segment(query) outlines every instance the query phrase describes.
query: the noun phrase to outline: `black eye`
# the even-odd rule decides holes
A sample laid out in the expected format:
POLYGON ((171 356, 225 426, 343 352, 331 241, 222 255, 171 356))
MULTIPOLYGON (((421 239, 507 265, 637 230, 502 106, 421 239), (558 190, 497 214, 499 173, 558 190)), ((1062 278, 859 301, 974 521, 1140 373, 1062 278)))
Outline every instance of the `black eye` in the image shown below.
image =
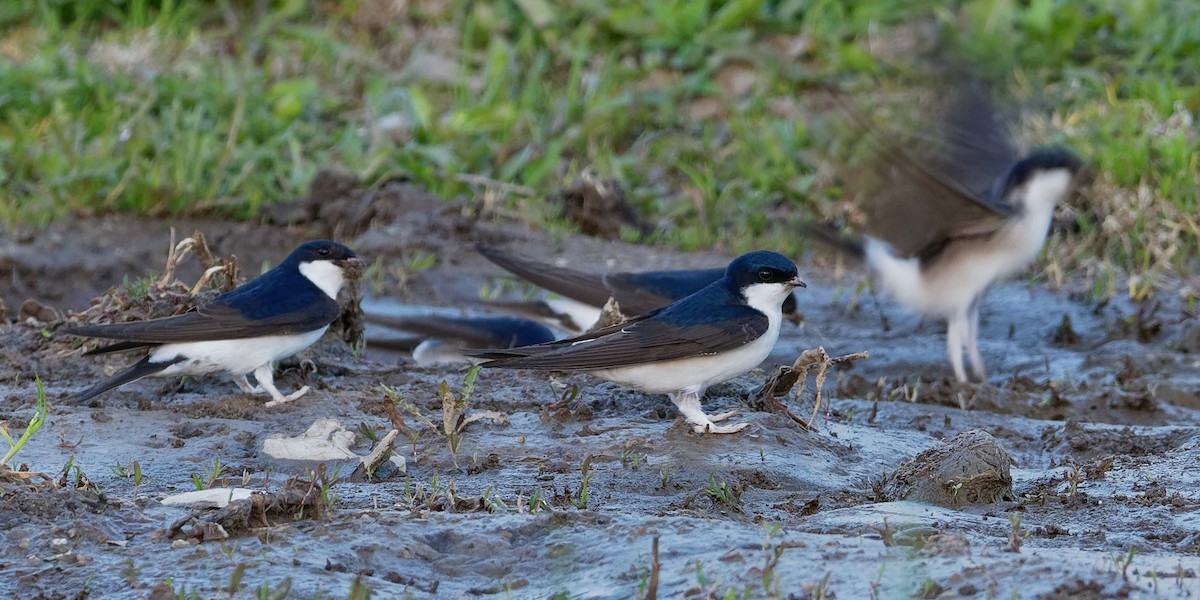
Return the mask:
POLYGON ((329 255, 331 251, 329 247, 321 246, 323 247, 319 247, 317 251, 320 256, 327 256, 329 255))
POLYGON ((772 269, 765 268, 758 270, 757 276, 761 281, 766 282, 770 282, 774 277, 774 273, 772 269))

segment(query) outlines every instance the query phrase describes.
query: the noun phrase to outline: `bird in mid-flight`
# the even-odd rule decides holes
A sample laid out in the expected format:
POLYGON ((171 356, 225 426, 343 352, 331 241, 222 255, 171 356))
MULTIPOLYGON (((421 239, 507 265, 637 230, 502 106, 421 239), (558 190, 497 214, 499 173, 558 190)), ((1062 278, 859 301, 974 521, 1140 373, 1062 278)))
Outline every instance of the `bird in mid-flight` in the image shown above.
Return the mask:
POLYGON ((295 400, 310 390, 307 386, 285 397, 275 386, 273 379, 273 362, 301 351, 317 341, 342 311, 336 299, 339 290, 362 264, 351 249, 336 242, 322 240, 303 243, 277 266, 245 284, 181 315, 136 322, 79 326, 65 329, 66 334, 119 340, 114 344, 89 351, 85 356, 148 347, 148 355, 125 370, 76 395, 77 401, 84 401, 121 385, 149 376, 170 376, 230 373, 243 393, 260 393, 265 390, 272 398, 267 407, 295 400), (261 389, 251 388, 246 376, 252 371, 261 389))
POLYGON ((947 319, 947 351, 957 380, 968 381, 962 358, 965 352, 974 375, 982 381, 987 378, 978 346, 979 305, 990 284, 1025 267, 1036 258, 1045 241, 1056 206, 1065 198, 1082 166, 1078 157, 1062 148, 1040 149, 1019 157, 988 94, 979 84, 963 83, 943 93, 939 120, 927 126, 933 145, 895 141, 877 145, 867 174, 854 179, 870 181, 862 203, 866 233, 860 242, 822 228, 810 229, 822 240, 866 262, 880 286, 912 311, 947 319))
MULTIPOLYGON (((540 305, 517 304, 500 302, 493 305, 543 319, 554 326, 579 333, 593 326, 600 318, 602 309, 610 297, 615 299, 623 314, 638 315, 662 307, 691 294, 725 276, 726 268, 690 269, 641 272, 622 272, 602 274, 562 267, 521 256, 493 247, 477 245, 476 250, 491 262, 517 276, 562 297, 543 299, 540 305)), ((783 314, 793 318, 798 313, 795 295, 789 294, 783 303, 783 314)))
POLYGON ((633 317, 625 322, 560 341, 523 347, 482 351, 474 355, 490 360, 482 365, 488 367, 583 371, 628 387, 650 393, 667 393, 696 433, 735 433, 748 425, 719 426, 713 423, 733 416, 733 411, 709 417, 702 409, 700 400, 707 388, 753 369, 769 355, 778 337, 782 318, 781 306, 795 287, 805 287, 795 264, 785 256, 771 251, 756 251, 741 256, 730 263, 722 277, 698 291, 664 307, 633 317))

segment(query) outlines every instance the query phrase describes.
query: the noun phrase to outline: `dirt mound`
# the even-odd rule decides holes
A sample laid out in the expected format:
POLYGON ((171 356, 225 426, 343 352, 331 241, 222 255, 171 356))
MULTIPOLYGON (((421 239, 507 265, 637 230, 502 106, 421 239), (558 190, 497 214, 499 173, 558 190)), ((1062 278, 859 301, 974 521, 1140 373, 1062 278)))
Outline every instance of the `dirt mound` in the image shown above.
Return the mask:
POLYGON ((1001 501, 1012 502, 1014 498, 1010 468, 1015 462, 994 437, 980 429, 961 433, 937 446, 924 451, 901 465, 891 476, 884 492, 887 498, 909 500, 955 508, 976 505, 988 505, 1001 501))

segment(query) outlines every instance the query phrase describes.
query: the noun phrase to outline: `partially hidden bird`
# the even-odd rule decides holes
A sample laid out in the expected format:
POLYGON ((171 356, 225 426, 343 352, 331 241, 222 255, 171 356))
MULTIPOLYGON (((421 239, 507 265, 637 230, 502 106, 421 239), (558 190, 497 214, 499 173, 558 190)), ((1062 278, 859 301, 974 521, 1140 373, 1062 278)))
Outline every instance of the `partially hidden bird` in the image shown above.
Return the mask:
POLYGON ((388 338, 373 338, 370 346, 410 352, 415 362, 421 366, 474 361, 465 352, 471 348, 505 348, 530 345, 552 341, 557 337, 550 329, 538 322, 516 316, 453 316, 432 314, 404 316, 379 315, 368 312, 366 316, 369 322, 420 336, 419 341, 388 338))
MULTIPOLYGON (((599 273, 559 266, 516 254, 496 247, 477 245, 476 250, 494 264, 519 277, 559 296, 546 298, 539 303, 492 302, 492 306, 540 319, 558 328, 573 332, 582 332, 596 324, 608 299, 616 300, 621 312, 628 315, 637 315, 662 307, 691 294, 722 278, 726 271, 725 267, 637 272, 599 273)), ((798 319, 795 295, 788 294, 783 303, 783 313, 787 318, 798 319)))

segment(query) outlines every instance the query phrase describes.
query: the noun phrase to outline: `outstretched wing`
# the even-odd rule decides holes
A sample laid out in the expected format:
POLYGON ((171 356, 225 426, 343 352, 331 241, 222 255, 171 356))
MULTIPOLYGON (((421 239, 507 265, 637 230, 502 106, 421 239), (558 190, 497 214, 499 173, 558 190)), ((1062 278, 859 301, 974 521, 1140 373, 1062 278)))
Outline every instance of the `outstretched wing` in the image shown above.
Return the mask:
POLYGON ((988 95, 977 83, 959 83, 939 94, 940 101, 933 111, 936 116, 913 128, 918 131, 881 140, 865 117, 839 98, 860 136, 871 140, 873 150, 867 172, 852 179, 864 182, 862 194, 867 233, 889 243, 903 256, 920 256, 956 237, 986 234, 996 230, 1014 211, 1014 207, 987 192, 1016 160, 1016 152, 988 95))

